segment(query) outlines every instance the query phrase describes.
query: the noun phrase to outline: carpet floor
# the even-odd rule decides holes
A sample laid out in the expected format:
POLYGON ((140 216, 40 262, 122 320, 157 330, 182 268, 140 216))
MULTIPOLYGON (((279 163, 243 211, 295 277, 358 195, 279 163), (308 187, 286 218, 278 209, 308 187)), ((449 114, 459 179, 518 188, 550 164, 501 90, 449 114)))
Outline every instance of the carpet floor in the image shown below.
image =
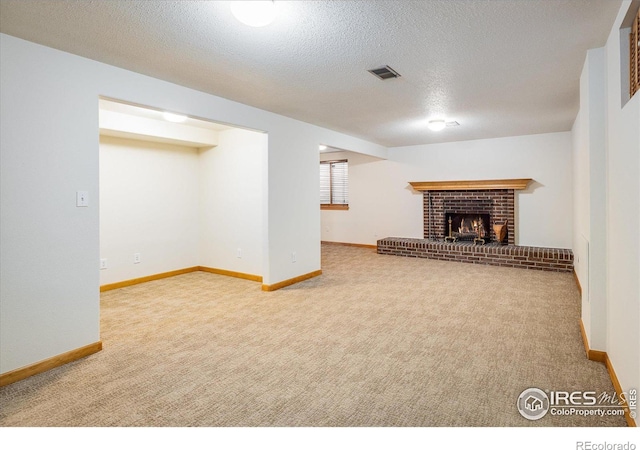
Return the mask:
POLYGON ((378 255, 373 250, 332 245, 322 245, 322 276, 273 292, 262 292, 256 282, 197 272, 106 292, 101 295, 101 335, 104 351, 0 389, 0 426, 122 426, 221 427, 234 426, 329 427, 626 426, 624 417, 547 416, 535 422, 523 418, 515 407, 519 394, 528 387, 550 390, 614 392, 604 365, 586 359, 579 329, 580 300, 572 275, 547 272, 378 255))

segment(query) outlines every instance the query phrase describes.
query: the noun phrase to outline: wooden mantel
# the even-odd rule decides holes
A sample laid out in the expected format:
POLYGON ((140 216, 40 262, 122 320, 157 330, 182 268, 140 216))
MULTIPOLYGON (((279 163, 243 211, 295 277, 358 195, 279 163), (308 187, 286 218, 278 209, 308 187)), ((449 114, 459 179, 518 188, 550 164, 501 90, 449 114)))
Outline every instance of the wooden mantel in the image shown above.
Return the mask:
POLYGON ((526 189, 528 185, 532 180, 531 178, 524 178, 520 179, 485 180, 444 181, 435 181, 413 182, 409 182, 414 189, 418 191, 431 191, 454 190, 478 190, 501 189, 508 189, 521 190, 526 189))

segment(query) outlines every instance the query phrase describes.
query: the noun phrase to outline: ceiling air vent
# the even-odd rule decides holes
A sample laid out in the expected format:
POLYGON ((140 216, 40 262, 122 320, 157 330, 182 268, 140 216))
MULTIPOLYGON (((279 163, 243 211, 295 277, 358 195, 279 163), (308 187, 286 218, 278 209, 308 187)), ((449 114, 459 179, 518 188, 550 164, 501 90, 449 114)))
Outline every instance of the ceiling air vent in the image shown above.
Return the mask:
POLYGON ((401 75, 388 66, 378 68, 369 70, 368 71, 380 79, 384 80, 388 79, 397 78, 401 75))

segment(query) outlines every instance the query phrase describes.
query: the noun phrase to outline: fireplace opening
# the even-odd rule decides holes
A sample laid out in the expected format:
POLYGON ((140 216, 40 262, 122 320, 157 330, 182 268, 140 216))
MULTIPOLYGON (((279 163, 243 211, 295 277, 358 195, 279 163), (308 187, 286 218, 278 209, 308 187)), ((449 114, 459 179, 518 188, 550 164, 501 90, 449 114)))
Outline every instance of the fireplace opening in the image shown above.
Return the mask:
POLYGON ((445 213, 445 237, 451 237, 456 239, 454 240, 471 241, 477 239, 481 239, 489 243, 491 233, 490 214, 474 213, 475 214, 445 213))

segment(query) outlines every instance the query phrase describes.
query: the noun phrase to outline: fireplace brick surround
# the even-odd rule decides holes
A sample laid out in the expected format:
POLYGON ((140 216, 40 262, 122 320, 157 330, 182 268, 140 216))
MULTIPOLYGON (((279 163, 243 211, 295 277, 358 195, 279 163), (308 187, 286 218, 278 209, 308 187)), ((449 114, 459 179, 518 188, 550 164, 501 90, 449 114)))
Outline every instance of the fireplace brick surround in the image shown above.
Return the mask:
POLYGON ((415 189, 423 192, 423 239, 388 237, 377 241, 377 252, 381 254, 434 259, 452 261, 562 272, 573 272, 573 254, 571 250, 565 249, 522 246, 515 245, 515 190, 526 188, 531 179, 510 180, 463 181, 459 182, 415 182, 411 184, 415 189), (491 218, 489 243, 485 245, 476 245, 471 241, 444 242, 444 237, 449 233, 445 223, 446 213, 469 214, 490 214, 491 218), (502 224, 507 220, 507 236, 503 244, 497 242, 493 225, 502 224))
POLYGON ((515 245, 515 197, 513 189, 504 189, 502 190, 459 190, 425 191, 423 195, 424 239, 435 239, 442 238, 447 235, 448 231, 445 227, 445 214, 450 212, 465 214, 487 213, 491 215, 490 234, 491 241, 497 241, 493 228, 494 224, 502 223, 508 219, 507 230, 507 244, 515 245))

